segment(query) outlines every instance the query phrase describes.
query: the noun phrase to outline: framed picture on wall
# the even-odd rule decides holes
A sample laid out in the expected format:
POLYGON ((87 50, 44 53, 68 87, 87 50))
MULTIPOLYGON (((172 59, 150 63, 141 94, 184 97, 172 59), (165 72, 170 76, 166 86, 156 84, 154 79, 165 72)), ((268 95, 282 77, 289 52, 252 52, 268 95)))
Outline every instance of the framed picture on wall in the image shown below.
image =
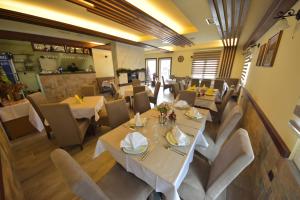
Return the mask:
POLYGON ((283 31, 280 31, 280 32, 276 34, 268 40, 267 47, 265 51, 266 51, 263 59, 263 66, 267 66, 269 67, 273 66, 277 52, 279 46, 280 40, 282 36, 283 31))
POLYGON ((258 55, 257 59, 256 66, 262 66, 264 57, 266 50, 267 44, 264 44, 260 46, 259 54, 258 55))

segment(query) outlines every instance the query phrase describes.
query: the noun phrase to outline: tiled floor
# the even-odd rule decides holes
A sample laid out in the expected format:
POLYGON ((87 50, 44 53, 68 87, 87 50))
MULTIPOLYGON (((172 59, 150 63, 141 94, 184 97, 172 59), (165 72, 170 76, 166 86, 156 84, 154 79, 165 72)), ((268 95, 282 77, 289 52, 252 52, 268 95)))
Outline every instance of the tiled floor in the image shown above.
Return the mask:
MULTIPOLYGON (((15 140, 12 145, 16 158, 16 162, 19 176, 22 181, 22 185, 26 199, 33 200, 52 200, 50 199, 60 200, 73 199, 74 196, 63 182, 61 177, 56 170, 49 157, 50 153, 57 147, 53 141, 49 141, 44 133, 35 133, 26 137, 15 140)), ((115 162, 109 153, 104 153, 95 159, 92 159, 97 138, 109 130, 107 127, 100 127, 96 136, 87 136, 86 141, 84 144, 84 148, 81 152, 79 148, 71 148, 66 150, 74 157, 88 174, 96 181, 100 179, 115 163, 115 162)), ((241 178, 234 182, 230 187, 227 192, 228 199, 248 199, 247 196, 251 196, 244 185, 246 185, 241 178)), ((158 104, 164 101, 173 101, 173 95, 167 90, 163 91, 162 87, 159 93, 158 104)))

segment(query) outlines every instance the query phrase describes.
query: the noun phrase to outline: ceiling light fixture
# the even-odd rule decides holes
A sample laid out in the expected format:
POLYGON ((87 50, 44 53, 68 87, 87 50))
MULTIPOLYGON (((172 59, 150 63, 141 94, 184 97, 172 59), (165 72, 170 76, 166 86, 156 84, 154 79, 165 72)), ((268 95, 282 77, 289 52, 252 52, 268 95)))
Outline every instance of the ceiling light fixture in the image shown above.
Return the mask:
POLYGON ((87 5, 91 7, 95 7, 93 6, 95 5, 87 1, 83 0, 78 0, 78 1, 87 5))
POLYGON ((89 43, 97 45, 106 45, 104 43, 94 42, 89 42, 89 43))
POLYGON ((206 18, 205 20, 208 25, 212 25, 216 24, 214 20, 212 19, 214 18, 206 18))

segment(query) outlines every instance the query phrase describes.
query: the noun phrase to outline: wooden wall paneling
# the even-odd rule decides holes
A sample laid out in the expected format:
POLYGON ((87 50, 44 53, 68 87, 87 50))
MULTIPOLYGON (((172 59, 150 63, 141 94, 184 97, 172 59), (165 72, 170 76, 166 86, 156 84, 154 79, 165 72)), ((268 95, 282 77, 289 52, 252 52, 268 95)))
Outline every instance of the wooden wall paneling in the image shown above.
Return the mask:
POLYGON ((66 0, 66 1, 77 4, 87 9, 87 11, 118 23, 138 31, 147 34, 152 35, 162 40, 174 45, 179 46, 190 46, 194 44, 185 37, 179 34, 154 18, 126 1, 122 0, 90 0, 89 2, 95 5, 92 7, 86 4, 79 2, 76 0, 66 0))
POLYGON ((63 30, 69 31, 77 33, 89 35, 106 39, 119 42, 144 48, 148 48, 149 47, 161 50, 168 51, 154 46, 139 42, 136 42, 122 38, 103 33, 96 31, 91 30, 76 26, 48 19, 34 16, 26 14, 8 10, 0 8, 0 18, 10 20, 22 22, 32 24, 48 27, 63 30))
POLYGON ((270 121, 260 107, 256 102, 255 99, 254 99, 246 88, 243 88, 243 94, 246 95, 249 100, 255 109, 261 120, 268 132, 278 150, 281 156, 285 158, 288 158, 291 152, 279 134, 270 121))
MULTIPOLYGON (((5 192, 4 188, 4 184, 2 170, 1 156, 2 156, 0 153, 0 200, 5 200, 5 195, 4 191, 5 192)), ((4 134, 2 133, 0 133, 0 134, 4 134)))
POLYGON ((243 47, 244 50, 246 50, 249 46, 253 44, 265 33, 280 19, 278 19, 273 18, 277 16, 279 12, 286 12, 299 0, 273 0, 273 2, 263 17, 260 22, 255 29, 243 47))

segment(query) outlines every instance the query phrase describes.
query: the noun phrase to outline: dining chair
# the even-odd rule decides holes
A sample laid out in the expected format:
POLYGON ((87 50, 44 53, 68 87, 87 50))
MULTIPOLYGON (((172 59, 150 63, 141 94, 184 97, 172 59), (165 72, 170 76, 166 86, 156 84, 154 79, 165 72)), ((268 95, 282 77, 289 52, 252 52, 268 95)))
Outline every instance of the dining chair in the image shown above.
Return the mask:
POLYGON ((51 158, 55 166, 60 173, 63 178, 63 180, 68 186, 73 193, 78 197, 83 200, 121 200, 139 200, 144 199, 146 200, 153 190, 151 187, 144 182, 125 170, 118 164, 114 165, 98 182, 93 181, 92 179, 71 156, 65 151, 61 149, 56 149, 50 153, 51 158))
POLYGON ((113 82, 111 84, 112 92, 112 96, 115 100, 120 98, 120 95, 117 88, 116 84, 113 82))
POLYGON ((86 96, 95 96, 95 87, 92 85, 85 85, 87 86, 82 86, 81 89, 81 95, 85 97, 86 96))
POLYGON ((53 134, 57 142, 60 147, 65 147, 75 145, 80 145, 80 148, 83 149, 83 141, 88 128, 90 124, 90 119, 83 119, 77 120, 74 118, 70 108, 68 104, 64 103, 52 103, 50 104, 45 104, 41 105, 41 110, 47 121, 50 125, 52 129, 53 134))
POLYGON ((183 100, 187 102, 190 106, 194 106, 195 101, 196 97, 196 92, 190 91, 183 90, 185 91, 180 91, 178 96, 178 100, 183 100))
POLYGON ((141 81, 137 79, 133 79, 132 81, 132 85, 135 86, 140 86, 141 85, 141 81))
POLYGON ((155 86, 154 93, 153 95, 149 96, 149 98, 150 102, 154 104, 155 106, 157 103, 157 101, 160 88, 161 84, 161 82, 157 82, 155 86))
POLYGON ((134 95, 134 112, 137 113, 139 112, 140 114, 145 112, 151 109, 150 102, 148 96, 146 92, 139 92, 134 95))
POLYGON ((232 110, 237 104, 237 102, 235 100, 231 99, 227 102, 227 103, 221 116, 220 121, 221 122, 223 122, 232 110))
POLYGON ((48 101, 44 95, 40 92, 38 92, 28 95, 27 96, 28 101, 30 102, 34 109, 37 113, 41 120, 45 128, 45 129, 48 139, 51 139, 51 133, 52 131, 50 126, 44 123, 45 122, 45 118, 42 112, 41 111, 40 106, 43 104, 47 104, 48 102, 48 101))
POLYGON ((204 87, 202 86, 206 85, 204 86, 209 88, 211 85, 211 79, 202 79, 200 85, 200 87, 204 87))
POLYGON ((145 89, 145 86, 133 86, 133 95, 135 95, 137 93, 145 91, 146 87, 145 89))
POLYGON ((218 112, 219 116, 221 116, 224 110, 226 105, 227 105, 227 102, 231 99, 232 93, 233 95, 234 90, 233 88, 229 88, 225 93, 221 101, 221 104, 217 104, 218 108, 218 112))
POLYGON ((199 87, 200 83, 198 82, 201 80, 197 79, 192 79, 191 82, 191 86, 194 86, 199 87))
POLYGON ((218 154, 222 146, 225 142, 230 136, 236 127, 242 117, 243 113, 242 108, 238 105, 236 105, 228 114, 224 120, 217 129, 216 131, 209 131, 211 132, 204 131, 204 136, 206 139, 208 143, 208 147, 206 148, 201 147, 200 145, 196 145, 195 149, 201 154, 208 159, 208 160, 213 161, 218 154))
POLYGON ((214 89, 218 89, 221 94, 224 90, 224 87, 225 81, 221 79, 218 79, 214 80, 214 89))
POLYGON ((179 83, 175 83, 172 85, 173 89, 174 98, 175 100, 178 96, 180 92, 181 91, 179 87, 179 83))
POLYGON ((171 89, 172 85, 173 84, 166 84, 165 81, 164 76, 162 76, 163 87, 163 91, 166 89, 171 89))
POLYGON ((116 100, 105 103, 105 108, 107 112, 109 126, 112 128, 114 128, 118 126, 123 123, 127 122, 130 118, 128 109, 126 105, 126 103, 124 99, 120 99, 116 100))
POLYGON ((181 198, 185 200, 193 200, 222 199, 226 199, 226 189, 231 183, 254 159, 254 155, 250 139, 248 134, 246 130, 242 129, 238 129, 233 135, 223 146, 216 158, 210 165, 208 161, 196 156, 195 155, 193 161, 190 165, 189 170, 185 178, 179 187, 178 192, 181 198))
POLYGON ((179 90, 182 91, 180 90, 185 90, 185 82, 186 81, 182 80, 178 82, 179 86, 179 90))

